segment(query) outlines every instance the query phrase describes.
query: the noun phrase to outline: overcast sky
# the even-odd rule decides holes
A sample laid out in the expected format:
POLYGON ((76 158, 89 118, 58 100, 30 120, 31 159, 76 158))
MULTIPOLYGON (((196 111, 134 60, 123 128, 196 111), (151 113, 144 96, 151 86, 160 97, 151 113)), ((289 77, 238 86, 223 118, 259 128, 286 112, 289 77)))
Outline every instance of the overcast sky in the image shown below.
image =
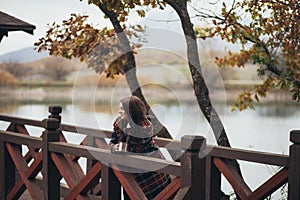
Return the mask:
MULTIPOLYGON (((36 28, 34 31, 34 35, 31 35, 24 32, 19 31, 13 32, 9 32, 8 37, 3 38, 0 44, 0 55, 8 52, 32 46, 33 48, 33 43, 37 41, 40 37, 44 36, 47 29, 47 23, 52 24, 53 21, 60 22, 64 19, 68 19, 71 13, 76 13, 87 14, 91 16, 91 21, 97 22, 96 21, 97 18, 101 18, 101 12, 95 6, 89 5, 85 1, 81 2, 78 0, 53 0, 49 1, 43 0, 0 0, 0 10, 6 13, 36 26, 36 28)), ((104 20, 101 20, 102 23, 109 23, 104 20)))
MULTIPOLYGON (((53 0, 49 1, 43 0, 1 0, 0 5, 0 10, 24 21, 36 26, 34 32, 34 36, 21 31, 13 32, 8 32, 8 37, 4 37, 0 45, 0 55, 25 48, 31 47, 34 48, 33 44, 38 41, 38 39, 44 36, 47 29, 47 24, 51 24, 54 22, 61 23, 63 19, 68 19, 71 13, 85 14, 89 15, 89 22, 98 27, 107 26, 111 26, 109 20, 105 20, 100 10, 96 6, 87 4, 87 0, 80 1, 78 0, 53 0)), ((142 19, 134 15, 130 17, 130 23, 133 24, 137 23, 146 24, 148 28, 148 43, 145 47, 155 48, 176 49, 181 49, 185 47, 184 39, 179 21, 166 23, 164 22, 158 22, 157 20, 167 19, 174 20, 178 19, 176 13, 170 9, 163 11, 157 10, 147 13, 146 18, 142 19)), ((203 3, 203 1, 194 1, 197 3, 203 3)))

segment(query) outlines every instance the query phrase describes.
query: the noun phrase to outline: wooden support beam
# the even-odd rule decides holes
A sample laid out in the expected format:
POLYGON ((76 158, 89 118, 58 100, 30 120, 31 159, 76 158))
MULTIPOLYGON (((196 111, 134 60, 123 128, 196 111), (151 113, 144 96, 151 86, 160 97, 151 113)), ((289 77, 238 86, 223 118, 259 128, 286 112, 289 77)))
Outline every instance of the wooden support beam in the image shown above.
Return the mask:
POLYGON ((123 187, 123 188, 127 193, 131 200, 147 200, 147 199, 141 188, 139 186, 135 180, 134 174, 126 172, 121 172, 116 165, 113 165, 112 167, 115 174, 118 179, 123 187))
MULTIPOLYGON (((25 159, 28 164, 35 156, 36 156, 40 149, 41 148, 34 148, 28 145, 27 144, 28 151, 25 156, 25 159)), ((30 135, 25 126, 26 125, 18 125, 17 123, 16 128, 16 132, 26 135, 30 135)))
POLYGON ((40 199, 42 195, 42 191, 41 191, 39 186, 37 182, 33 179, 28 179, 28 178, 25 173, 28 169, 27 163, 26 162, 22 156, 19 146, 17 145, 7 143, 6 146, 12 158, 25 185, 30 194, 31 198, 35 200, 39 200, 40 199))
POLYGON ((229 163, 219 158, 214 158, 214 163, 215 165, 218 169, 225 177, 229 183, 230 183, 234 190, 241 199, 246 199, 248 195, 249 195, 253 192, 251 190, 241 177, 237 172, 233 166, 229 163))
MULTIPOLYGON (((40 152, 30 166, 25 172, 25 177, 28 179, 34 179, 39 172, 41 171, 42 167, 42 153, 40 152)), ((22 195, 26 188, 23 179, 18 180, 15 185, 7 196, 7 199, 17 199, 22 195)))
POLYGON ((288 169, 286 168, 282 168, 281 170, 274 175, 258 188, 251 194, 247 197, 247 200, 261 200, 265 199, 274 192, 278 189, 284 184, 287 183, 288 179, 288 169))
POLYGON ((100 177, 100 173, 102 166, 100 162, 97 162, 88 172, 86 176, 82 179, 81 180, 77 185, 72 188, 71 189, 70 193, 65 197, 65 200, 71 200, 76 199, 76 197, 80 194, 87 194, 88 190, 95 186, 98 182, 100 177))
POLYGON ((154 199, 155 200, 170 199, 173 195, 174 197, 176 193, 180 188, 180 178, 178 177, 176 177, 172 179, 171 183, 158 194, 154 199))
MULTIPOLYGON (((67 183, 68 187, 69 185, 70 190, 73 190, 75 187, 80 188, 85 188, 84 182, 80 182, 85 179, 83 178, 85 177, 83 172, 81 168, 80 170, 82 171, 78 171, 77 168, 73 168, 73 165, 70 163, 65 155, 56 153, 51 153, 51 157, 57 168, 60 173, 67 183)), ((74 190, 71 195, 74 196, 76 196, 76 199, 89 199, 89 197, 85 194, 81 194, 82 191, 80 190, 74 190)))

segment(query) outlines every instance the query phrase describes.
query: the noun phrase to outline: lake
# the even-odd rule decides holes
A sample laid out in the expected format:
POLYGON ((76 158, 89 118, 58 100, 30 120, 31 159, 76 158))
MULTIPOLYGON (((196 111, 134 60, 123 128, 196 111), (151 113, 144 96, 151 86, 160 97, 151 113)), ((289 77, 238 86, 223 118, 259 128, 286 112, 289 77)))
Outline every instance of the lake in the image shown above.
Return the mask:
MULTIPOLYGON (((290 104, 282 103, 257 105, 255 110, 248 110, 241 112, 231 112, 229 106, 224 103, 216 103, 215 106, 220 114, 232 147, 246 149, 283 154, 288 154, 290 142, 289 141, 289 132, 294 129, 300 129, 300 110, 298 104, 290 104)), ((112 130, 112 121, 116 118, 118 109, 118 102, 99 102, 92 104, 80 102, 60 102, 56 100, 54 104, 50 101, 34 103, 35 102, 28 103, 24 102, 20 103, 17 101, 1 101, 0 106, 0 114, 41 120, 48 117, 48 106, 53 104, 62 106, 62 122, 64 123, 87 127, 112 130)), ((195 102, 158 102, 152 101, 151 104, 155 113, 162 123, 164 124, 175 139, 180 139, 180 137, 187 134, 192 135, 198 134, 206 137, 209 144, 215 144, 215 140, 207 123, 195 102)), ((249 187, 253 190, 270 177, 279 168, 273 166, 261 165, 245 162, 240 162, 242 172, 249 187)), ((77 136, 68 136, 67 139, 75 143, 79 143, 83 137, 77 136)), ((223 189, 228 192, 233 191, 223 179, 223 189)), ((0 128, 4 129, 8 124, 0 122, 0 128)), ((32 132, 38 135, 40 130, 33 130, 32 132)))

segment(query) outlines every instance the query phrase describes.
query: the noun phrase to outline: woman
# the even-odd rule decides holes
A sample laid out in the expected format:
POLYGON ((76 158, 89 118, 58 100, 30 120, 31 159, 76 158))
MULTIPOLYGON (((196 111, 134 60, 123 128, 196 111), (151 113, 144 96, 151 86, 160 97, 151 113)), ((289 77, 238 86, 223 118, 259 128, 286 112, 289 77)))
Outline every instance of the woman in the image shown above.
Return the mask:
MULTIPOLYGON (((136 153, 144 154, 149 155, 153 157, 160 158, 164 158, 161 153, 152 141, 153 133, 153 127, 151 123, 146 116, 146 108, 142 101, 136 96, 132 96, 123 99, 120 101, 119 110, 120 115, 113 124, 114 130, 112 135, 111 146, 112 152, 118 152, 119 148, 120 142, 126 143, 126 151, 136 153)), ((159 173, 155 172, 148 172, 144 173, 134 173, 136 181, 143 191, 147 199, 152 199, 164 189, 171 181, 169 175, 159 173)), ((124 192, 124 198, 129 199, 128 195, 124 192)))

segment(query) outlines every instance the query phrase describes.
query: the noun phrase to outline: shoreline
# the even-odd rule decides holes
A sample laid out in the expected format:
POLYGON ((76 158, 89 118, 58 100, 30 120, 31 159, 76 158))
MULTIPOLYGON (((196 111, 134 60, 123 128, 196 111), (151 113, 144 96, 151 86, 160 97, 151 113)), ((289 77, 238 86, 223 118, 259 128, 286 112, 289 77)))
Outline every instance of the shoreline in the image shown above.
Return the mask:
MULTIPOLYGON (((1 88, 0 93, 1 96, 0 103, 9 102, 32 103, 43 103, 60 102, 68 104, 71 103, 92 103, 117 102, 122 98, 126 96, 130 96, 129 88, 125 87, 103 87, 101 88, 85 87, 34 87, 36 88, 29 87, 19 87, 15 88, 1 88)), ((184 103, 197 102, 192 88, 182 87, 175 88, 149 87, 143 87, 142 90, 145 97, 150 103, 158 103, 156 102, 165 103, 184 103)), ((245 88, 227 88, 225 89, 214 89, 210 90, 210 96, 213 103, 222 103, 226 102, 232 104, 239 93, 245 90, 245 88)), ((287 92, 279 90, 274 90, 269 92, 265 98, 261 98, 260 103, 294 103, 287 92)))

